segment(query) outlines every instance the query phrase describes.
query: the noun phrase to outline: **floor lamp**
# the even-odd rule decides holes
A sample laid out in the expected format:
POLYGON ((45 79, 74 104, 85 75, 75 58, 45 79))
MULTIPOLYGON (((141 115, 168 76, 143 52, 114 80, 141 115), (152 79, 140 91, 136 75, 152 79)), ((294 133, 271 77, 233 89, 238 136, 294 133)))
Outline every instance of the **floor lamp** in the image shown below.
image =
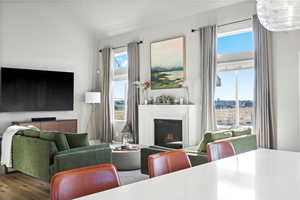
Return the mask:
POLYGON ((91 104, 92 108, 90 117, 89 118, 87 126, 86 131, 88 131, 88 129, 91 123, 92 132, 96 131, 97 133, 96 124, 96 104, 100 104, 101 102, 101 93, 99 92, 86 92, 85 95, 85 103, 90 104, 91 104))

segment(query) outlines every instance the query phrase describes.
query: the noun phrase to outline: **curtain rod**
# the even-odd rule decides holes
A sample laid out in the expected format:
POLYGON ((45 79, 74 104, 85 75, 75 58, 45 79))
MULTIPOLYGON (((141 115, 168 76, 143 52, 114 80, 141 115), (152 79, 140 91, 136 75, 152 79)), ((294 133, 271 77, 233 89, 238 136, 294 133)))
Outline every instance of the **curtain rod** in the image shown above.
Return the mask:
MULTIPOLYGON (((123 48, 127 47, 127 45, 121 45, 123 46, 119 46, 111 48, 112 49, 116 49, 123 48)), ((142 44, 143 42, 144 41, 141 41, 137 42, 137 44, 142 44)), ((99 52, 102 52, 102 49, 100 49, 99 52)))
MULTIPOLYGON (((221 27, 229 25, 238 23, 246 21, 252 20, 252 17, 251 17, 249 18, 248 18, 240 20, 227 23, 223 24, 217 25, 217 27, 221 27)), ((198 29, 192 29, 191 32, 194 32, 199 31, 199 27, 198 29)))

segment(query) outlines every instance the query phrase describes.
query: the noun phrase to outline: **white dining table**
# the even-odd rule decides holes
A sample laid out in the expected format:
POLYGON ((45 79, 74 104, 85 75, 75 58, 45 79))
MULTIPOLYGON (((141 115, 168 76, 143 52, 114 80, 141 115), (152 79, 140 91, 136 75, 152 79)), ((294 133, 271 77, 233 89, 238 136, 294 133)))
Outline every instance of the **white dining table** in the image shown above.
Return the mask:
POLYGON ((261 149, 256 150, 202 165, 154 178, 109 190, 79 198, 76 200, 285 200, 300 199, 300 153, 261 149))

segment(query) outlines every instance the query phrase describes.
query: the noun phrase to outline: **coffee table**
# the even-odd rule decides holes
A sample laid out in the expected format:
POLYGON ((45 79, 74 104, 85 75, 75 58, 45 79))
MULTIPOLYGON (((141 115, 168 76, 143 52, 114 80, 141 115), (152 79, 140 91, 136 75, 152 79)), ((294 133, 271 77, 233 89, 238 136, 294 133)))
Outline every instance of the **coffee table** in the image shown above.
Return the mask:
POLYGON ((132 149, 121 149, 121 146, 113 145, 111 146, 112 150, 112 163, 115 165, 117 169, 122 171, 135 170, 140 169, 140 148, 138 145, 134 145, 132 149))

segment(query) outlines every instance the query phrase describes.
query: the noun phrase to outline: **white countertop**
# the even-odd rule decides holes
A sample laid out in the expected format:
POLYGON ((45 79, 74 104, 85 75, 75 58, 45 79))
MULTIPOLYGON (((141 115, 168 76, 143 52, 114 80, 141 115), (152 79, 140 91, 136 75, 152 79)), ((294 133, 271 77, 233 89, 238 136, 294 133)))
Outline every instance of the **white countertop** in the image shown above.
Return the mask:
POLYGON ((116 200, 120 199, 125 200, 195 200, 267 200, 300 199, 300 153, 266 150, 260 149, 255 151, 250 152, 195 167, 159 177, 128 185, 80 198, 77 200, 116 200))

